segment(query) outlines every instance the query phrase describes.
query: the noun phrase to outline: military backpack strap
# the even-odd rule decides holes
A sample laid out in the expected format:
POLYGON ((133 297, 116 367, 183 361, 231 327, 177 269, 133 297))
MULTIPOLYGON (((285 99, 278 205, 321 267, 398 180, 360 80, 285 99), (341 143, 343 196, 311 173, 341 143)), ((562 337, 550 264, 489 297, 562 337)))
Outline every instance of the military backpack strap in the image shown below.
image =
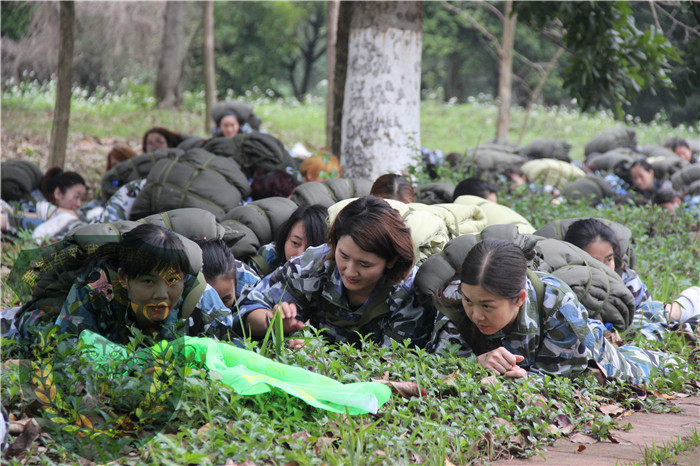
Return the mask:
POLYGON ((179 318, 185 320, 189 318, 203 294, 206 287, 207 283, 202 272, 200 271, 195 278, 194 283, 187 289, 185 291, 183 295, 183 302, 179 318))
POLYGON ((537 312, 540 317, 540 321, 539 325, 540 329, 540 340, 538 348, 538 354, 544 343, 545 338, 544 331, 544 321, 545 315, 543 305, 545 292, 543 283, 538 275, 530 269, 527 269, 527 276, 535 290, 535 296, 537 304, 537 312))
POLYGON ((272 269, 265 259, 262 255, 256 254, 249 259, 251 267, 253 267, 258 274, 262 277, 269 275, 272 271, 272 269))

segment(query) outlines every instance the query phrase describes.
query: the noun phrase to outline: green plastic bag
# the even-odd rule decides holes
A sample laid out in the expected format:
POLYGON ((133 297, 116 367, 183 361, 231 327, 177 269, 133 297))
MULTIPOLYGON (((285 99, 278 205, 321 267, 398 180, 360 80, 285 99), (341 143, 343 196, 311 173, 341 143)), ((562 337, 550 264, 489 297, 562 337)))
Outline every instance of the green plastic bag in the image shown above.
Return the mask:
MULTIPOLYGON (((238 394, 246 396, 270 392, 274 387, 300 399, 312 406, 337 413, 347 413, 351 415, 374 413, 391 398, 391 391, 388 386, 373 382, 365 382, 345 384, 305 369, 276 362, 251 351, 209 338, 195 337, 184 337, 183 344, 172 344, 175 342, 162 342, 152 348, 153 353, 161 353, 165 350, 175 350, 186 356, 193 356, 196 361, 203 363, 208 370, 220 374, 220 381, 229 386, 238 394)), ((79 337, 87 346, 84 353, 98 364, 105 364, 115 360, 123 360, 129 357, 125 348, 91 331, 84 330, 79 337)), ((136 364, 154 359, 141 356, 137 353, 133 359, 136 364)))

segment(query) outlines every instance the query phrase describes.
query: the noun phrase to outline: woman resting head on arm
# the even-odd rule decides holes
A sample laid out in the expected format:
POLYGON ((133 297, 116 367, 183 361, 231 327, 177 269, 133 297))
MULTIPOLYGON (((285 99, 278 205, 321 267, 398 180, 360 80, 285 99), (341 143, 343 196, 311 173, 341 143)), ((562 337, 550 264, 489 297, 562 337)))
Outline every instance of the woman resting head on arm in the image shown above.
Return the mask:
POLYGON ((399 213, 383 200, 372 196, 368 196, 349 203, 337 216, 328 233, 328 244, 315 248, 310 248, 302 255, 293 259, 264 279, 248 295, 241 307, 254 336, 260 336, 267 330, 272 311, 278 309, 282 312, 285 332, 295 331, 303 326, 303 321, 310 320, 315 327, 326 330, 326 334, 336 341, 356 341, 358 331, 362 335, 372 334, 372 339, 384 345, 392 339, 399 340, 410 338, 416 341, 423 337, 426 329, 422 326, 423 309, 413 304, 412 296, 414 251, 410 233, 399 213))
POLYGON ((529 372, 570 377, 578 376, 591 365, 596 365, 606 378, 617 377, 632 383, 647 381, 652 369, 662 369, 668 358, 665 354, 628 346, 617 348, 605 339, 605 326, 599 321, 588 318, 588 313, 568 286, 551 275, 539 274, 533 278, 528 275, 524 256, 518 246, 508 241, 493 239, 485 239, 473 247, 467 255, 462 267, 460 286, 461 303, 469 323, 469 333, 463 334, 448 325, 438 336, 443 339, 449 335, 475 356, 479 364, 495 373, 513 377, 523 377, 529 372))

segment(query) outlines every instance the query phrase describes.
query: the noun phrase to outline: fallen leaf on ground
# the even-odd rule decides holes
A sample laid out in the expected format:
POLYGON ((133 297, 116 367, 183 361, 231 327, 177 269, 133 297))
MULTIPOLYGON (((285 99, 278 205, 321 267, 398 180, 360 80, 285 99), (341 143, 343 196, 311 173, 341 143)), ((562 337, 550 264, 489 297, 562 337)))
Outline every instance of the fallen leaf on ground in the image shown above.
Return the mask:
POLYGON ((41 434, 41 428, 36 421, 32 417, 31 421, 26 424, 22 432, 10 445, 4 454, 5 457, 10 458, 17 457, 21 455, 24 456, 31 445, 41 434))
POLYGON ((205 424, 198 429, 197 434, 198 436, 203 434, 209 431, 211 428, 212 427, 210 423, 206 423, 208 424, 205 424))
POLYGON ((312 436, 308 432, 304 431, 300 431, 289 435, 280 436, 277 440, 288 443, 296 443, 301 441, 305 441, 312 436))
POLYGON ((458 377, 461 371, 457 370, 448 375, 442 379, 442 382, 447 385, 451 386, 455 386, 456 384, 455 382, 458 377))
POLYGON ((612 404, 611 404, 600 405, 599 410, 604 414, 615 416, 624 412, 626 410, 625 409, 619 406, 612 404))
POLYGON ((580 453, 582 452, 587 448, 583 445, 578 445, 578 446, 575 451, 575 453, 580 453))
POLYGON ((569 434, 574 431, 574 426, 566 415, 562 414, 554 418, 554 424, 558 427, 560 432, 565 435, 569 434))
POLYGON ((382 383, 388 386, 392 389, 392 392, 406 398, 410 398, 416 396, 421 396, 425 397, 427 394, 424 389, 420 388, 416 382, 401 382, 391 381, 380 379, 371 379, 372 382, 382 383))
POLYGON ((457 466, 453 463, 452 463, 448 457, 445 457, 445 466, 457 466))
POLYGON ((569 440, 574 443, 586 444, 590 444, 597 443, 597 440, 591 437, 584 434, 578 433, 574 433, 568 437, 569 440))

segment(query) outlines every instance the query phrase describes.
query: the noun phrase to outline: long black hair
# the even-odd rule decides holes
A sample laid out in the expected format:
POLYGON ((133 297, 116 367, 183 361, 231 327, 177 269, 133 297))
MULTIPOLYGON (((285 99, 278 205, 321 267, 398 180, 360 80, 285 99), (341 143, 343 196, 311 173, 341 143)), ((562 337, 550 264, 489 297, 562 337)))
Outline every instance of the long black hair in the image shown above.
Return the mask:
POLYGON ((206 281, 210 284, 214 282, 220 277, 231 278, 235 278, 237 265, 233 253, 223 240, 217 238, 213 239, 196 239, 194 240, 200 247, 202 251, 203 269, 202 270, 206 281))
POLYGON ((601 240, 608 242, 612 246, 615 263, 615 271, 621 276, 625 265, 618 239, 614 231, 599 220, 592 218, 575 221, 569 226, 564 237, 564 241, 568 242, 584 250, 590 244, 601 240))
POLYGON ((59 188, 60 192, 65 194, 67 190, 73 186, 78 185, 87 186, 83 177, 78 173, 71 171, 65 171, 59 167, 54 167, 46 171, 42 179, 40 188, 42 193, 47 200, 52 203, 55 203, 54 193, 56 188, 59 188))
POLYGON ((328 227, 327 220, 328 214, 327 207, 317 204, 312 205, 304 205, 297 208, 292 214, 280 227, 275 237, 275 253, 277 257, 282 263, 286 262, 285 253, 285 243, 292 229, 297 222, 302 222, 308 246, 318 246, 326 242, 328 227))

